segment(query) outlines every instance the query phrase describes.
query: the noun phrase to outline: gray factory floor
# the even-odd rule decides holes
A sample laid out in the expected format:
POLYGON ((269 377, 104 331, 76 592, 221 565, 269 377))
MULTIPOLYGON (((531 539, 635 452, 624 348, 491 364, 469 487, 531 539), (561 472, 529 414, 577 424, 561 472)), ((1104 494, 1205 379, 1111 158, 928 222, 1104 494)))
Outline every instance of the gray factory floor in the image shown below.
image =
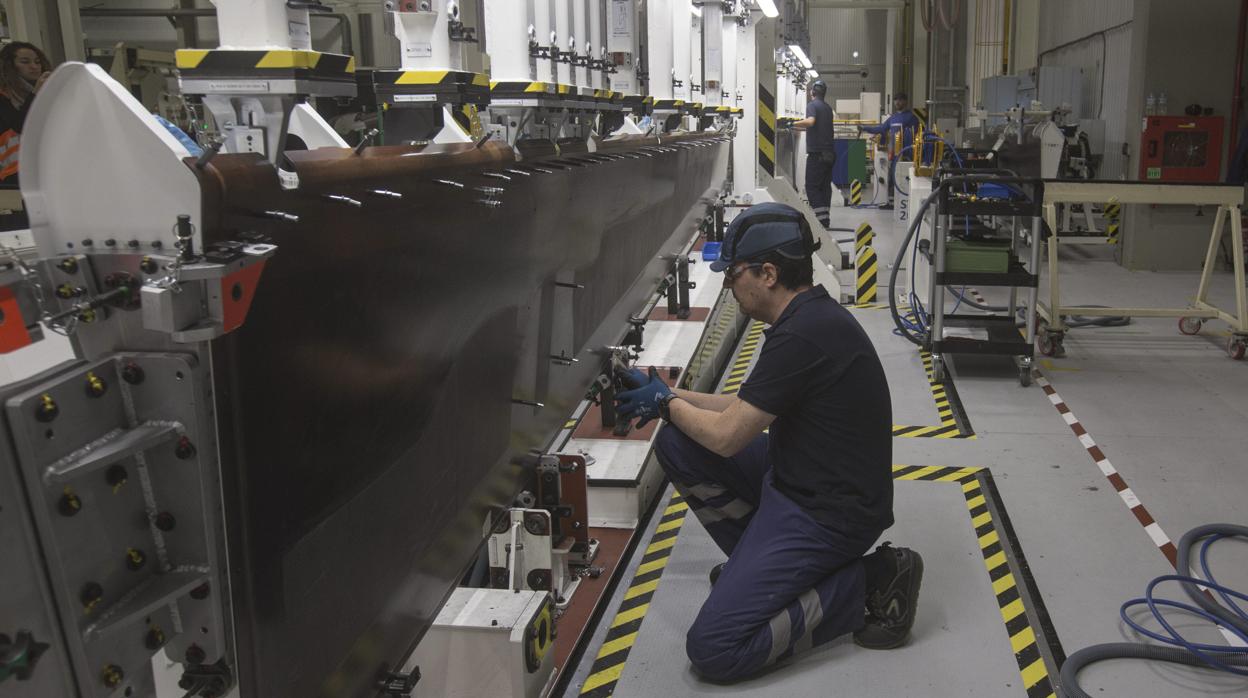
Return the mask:
MULTIPOLYGON (((974 438, 894 438, 894 463, 913 466, 978 469, 980 481, 996 483, 994 519, 1008 553, 1015 576, 1037 646, 1059 657, 1094 643, 1140 640, 1117 616, 1121 603, 1142 594, 1150 579, 1174 571, 1161 547, 1192 527, 1209 522, 1247 523, 1248 365, 1226 357, 1226 323, 1210 321, 1197 337, 1179 335, 1174 319, 1137 319, 1126 327, 1075 329, 1067 336, 1065 359, 1038 358, 1039 383, 1023 389, 1009 359, 956 357, 951 364, 952 381, 974 438)), ((684 634, 708 591, 706 572, 723 558, 694 517, 687 516, 628 656, 615 670, 614 696, 774 695, 803 696, 1036 695, 1038 671, 1056 664, 1031 662, 1035 650, 1023 647, 1032 636, 1009 629, 975 529, 967 483, 900 480, 896 488, 896 525, 883 537, 923 553, 927 572, 912 643, 899 650, 872 653, 841 639, 732 687, 703 682, 691 671, 684 652, 684 634)), ((1132 273, 1114 263, 1108 247, 1064 248, 1061 258, 1064 300, 1072 303, 1183 306, 1195 293, 1197 273, 1132 273)), ((1082 675, 1083 688, 1094 695, 1167 696, 1245 695, 1248 685, 1242 678, 1142 661, 1110 661, 1089 668, 1082 675)), ((878 348, 888 375, 897 425, 941 424, 919 351, 895 334, 888 310, 854 310, 878 348)), ((668 503, 666 495, 565 695, 579 695, 641 557, 668 503)), ((833 208, 833 226, 852 227, 866 219, 875 227, 882 268, 890 263, 903 232, 886 212, 833 208)), ((1248 544, 1222 541, 1209 556, 1219 582, 1248 591, 1248 544)), ((1197 642, 1227 642, 1212 625, 1180 615, 1171 617, 1177 627, 1197 642)), ((1229 305, 1234 297, 1229 274, 1218 274, 1212 301, 1229 305)), ((990 302, 1003 302, 1004 295, 981 289, 990 302)), ((1162 595, 1184 598, 1176 587, 1162 595)))

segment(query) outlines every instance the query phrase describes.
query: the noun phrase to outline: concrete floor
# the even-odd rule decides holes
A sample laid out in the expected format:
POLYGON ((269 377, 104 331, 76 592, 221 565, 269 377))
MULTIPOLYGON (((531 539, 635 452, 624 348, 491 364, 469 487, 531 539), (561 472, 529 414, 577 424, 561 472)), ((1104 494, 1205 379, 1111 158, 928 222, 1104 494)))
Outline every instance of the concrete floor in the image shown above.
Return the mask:
MULTIPOLYGON (((722 557, 693 517, 687 519, 616 690, 617 696, 756 695, 819 696, 1026 695, 957 487, 941 483, 898 482, 896 493, 897 524, 884 537, 922 552, 928 565, 914 644, 893 652, 867 652, 842 639, 749 681, 727 687, 703 683, 690 670, 684 654, 684 633, 707 591, 706 571, 722 557)), ((1065 653, 1096 643, 1139 640, 1117 617, 1120 603, 1142 594, 1149 579, 1173 571, 1163 554, 1040 387, 1021 388, 1009 360, 954 358, 951 371, 976 440, 894 438, 894 463, 990 469, 1065 653)), ((1038 367, 1163 531, 1175 542, 1189 527, 1212 522, 1248 524, 1248 462, 1244 426, 1248 421, 1248 365, 1230 360, 1224 350, 1226 323, 1211 322, 1195 337, 1180 336, 1173 319, 1140 319, 1125 327, 1076 329, 1066 337, 1066 358, 1039 360, 1038 367)), ((1064 300, 1073 303, 1183 306, 1195 294, 1197 273, 1132 273, 1113 263, 1109 248, 1064 248, 1061 257, 1064 300)), ((1247 695, 1245 679, 1139 661, 1113 661, 1084 671, 1082 685, 1092 695, 1171 696, 1247 695)), ((890 381, 896 424, 938 424, 931 394, 916 349, 894 333, 888 310, 854 310, 878 348, 890 381)), ((833 209, 833 226, 852 227, 867 219, 875 229, 882 268, 890 264, 903 231, 885 211, 833 209)), ((1248 542, 1223 542, 1210 557, 1220 583, 1248 591, 1248 542)), ((1193 640, 1226 642, 1212 626, 1178 616, 1173 619, 1193 640)), ((576 695, 605 631, 601 629, 565 695, 576 695)), ((1234 296, 1229 275, 1219 273, 1212 300, 1228 304, 1234 296)), ((982 289, 990 302, 1004 301, 1003 295, 982 289)))

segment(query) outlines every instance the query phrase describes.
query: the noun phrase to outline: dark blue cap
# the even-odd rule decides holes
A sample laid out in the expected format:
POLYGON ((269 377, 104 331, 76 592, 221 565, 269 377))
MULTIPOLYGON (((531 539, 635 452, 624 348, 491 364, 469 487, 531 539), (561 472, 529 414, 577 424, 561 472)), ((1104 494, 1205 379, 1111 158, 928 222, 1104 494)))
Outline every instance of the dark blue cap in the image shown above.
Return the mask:
POLYGON ((792 207, 781 203, 768 202, 754 205, 736 217, 728 226, 718 259, 710 264, 711 271, 721 272, 737 262, 756 260, 772 252, 794 259, 806 258, 819 246, 814 239, 804 215, 792 207))

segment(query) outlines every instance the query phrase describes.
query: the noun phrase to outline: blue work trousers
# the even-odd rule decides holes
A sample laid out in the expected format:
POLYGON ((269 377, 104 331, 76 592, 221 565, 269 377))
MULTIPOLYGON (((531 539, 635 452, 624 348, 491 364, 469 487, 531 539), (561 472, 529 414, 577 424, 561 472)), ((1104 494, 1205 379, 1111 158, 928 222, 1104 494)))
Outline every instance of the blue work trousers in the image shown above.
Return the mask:
POLYGON ((687 635, 686 651, 695 669, 706 678, 725 682, 746 677, 781 659, 858 629, 865 623, 865 576, 861 558, 883 531, 844 533, 814 520, 809 513, 775 488, 767 457, 768 435, 760 435, 734 457, 722 458, 699 444, 669 423, 660 430, 655 444, 659 461, 695 515, 729 559, 687 635))
POLYGON ((835 152, 808 152, 806 160, 805 191, 810 204, 817 218, 826 229, 829 225, 829 209, 831 204, 833 171, 836 159, 835 152))

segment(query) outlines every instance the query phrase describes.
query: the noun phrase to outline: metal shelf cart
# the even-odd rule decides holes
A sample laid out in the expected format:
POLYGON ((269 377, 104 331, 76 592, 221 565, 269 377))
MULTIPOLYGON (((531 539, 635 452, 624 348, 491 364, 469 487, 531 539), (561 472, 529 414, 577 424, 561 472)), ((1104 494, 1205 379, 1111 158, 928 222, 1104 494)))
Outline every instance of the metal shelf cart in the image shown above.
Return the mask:
POLYGON ((1043 225, 1043 183, 1040 179, 1023 178, 983 169, 970 170, 941 170, 933 235, 934 252, 930 288, 931 327, 926 349, 931 353, 934 379, 942 381, 946 372, 945 356, 952 354, 980 354, 1014 356, 1021 385, 1031 385, 1040 250, 1043 225), (1004 272, 961 271, 948 269, 950 233, 973 226, 982 229, 982 221, 1002 222, 1009 231, 1008 263, 1004 272), (945 288, 970 287, 1010 287, 1008 308, 1005 314, 945 314, 945 288), (971 328, 987 338, 947 336, 948 328, 971 328), (1023 261, 1024 248, 1029 248, 1027 262, 1023 261), (1020 289, 1024 290, 1024 302, 1020 305, 1020 289), (1018 320, 1020 309, 1024 319, 1018 320))

